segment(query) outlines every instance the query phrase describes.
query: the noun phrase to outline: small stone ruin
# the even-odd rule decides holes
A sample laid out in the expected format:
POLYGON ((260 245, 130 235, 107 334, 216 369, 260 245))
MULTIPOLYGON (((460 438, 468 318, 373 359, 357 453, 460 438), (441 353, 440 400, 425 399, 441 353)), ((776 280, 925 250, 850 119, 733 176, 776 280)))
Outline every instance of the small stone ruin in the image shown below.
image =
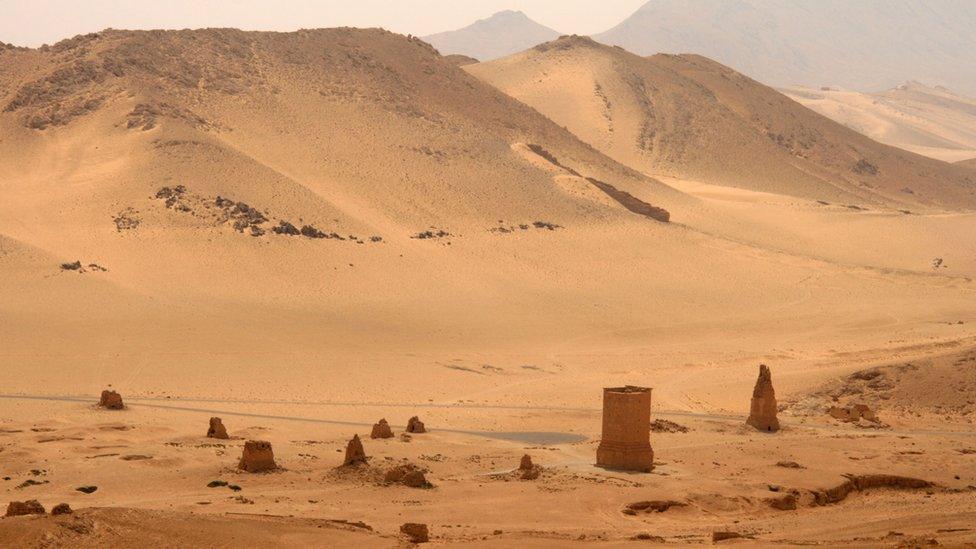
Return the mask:
POLYGON ((357 433, 348 443, 343 464, 345 466, 353 466, 366 463, 367 459, 363 445, 357 433))
POLYGON ((777 404, 771 378, 770 369, 765 365, 760 365, 758 378, 755 385, 751 401, 750 414, 746 423, 760 431, 767 432, 779 431, 780 427, 777 417, 777 404))
POLYGON ((386 419, 385 418, 374 424, 369 438, 376 439, 380 439, 393 438, 394 436, 393 432, 386 419))
POLYGON ((408 487, 415 488, 431 488, 432 484, 428 482, 422 469, 411 463, 406 463, 394 467, 387 471, 384 478, 385 484, 401 484, 408 487))
POLYGON ((121 395, 117 392, 113 390, 103 390, 100 397, 99 406, 100 407, 111 410, 121 410, 125 408, 121 395))
POLYGON ((409 419, 406 430, 407 433, 427 433, 424 423, 420 420, 418 416, 414 416, 409 419))
POLYGON ((42 515, 46 513, 45 508, 36 500, 30 500, 25 502, 13 501, 9 502, 5 516, 7 517, 31 515, 42 515))
POLYGON ((207 434, 207 438, 224 439, 229 439, 229 436, 225 427, 222 422, 221 418, 217 417, 211 417, 207 434))
POLYGON ((411 543, 425 543, 429 541, 429 530, 427 524, 413 523, 405 523, 400 528, 401 533, 405 534, 411 543))
POLYGON ((256 441, 250 440, 245 443, 242 457, 239 464, 239 468, 250 473, 257 473, 271 471, 277 469, 271 443, 266 441, 256 441))

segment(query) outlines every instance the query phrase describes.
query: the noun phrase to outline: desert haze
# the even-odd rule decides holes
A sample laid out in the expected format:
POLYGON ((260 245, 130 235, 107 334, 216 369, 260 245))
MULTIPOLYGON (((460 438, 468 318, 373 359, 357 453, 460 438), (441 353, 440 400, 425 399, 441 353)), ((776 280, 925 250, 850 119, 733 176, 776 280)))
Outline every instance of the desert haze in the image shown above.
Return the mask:
POLYGON ((880 132, 881 106, 826 90, 787 89, 799 102, 716 61, 693 54, 641 56, 582 37, 554 37, 492 62, 445 55, 423 40, 377 29, 340 28, 278 33, 227 29, 99 32, 32 49, 0 44, 0 487, 8 515, 0 520, 0 547, 408 546, 417 543, 479 547, 609 547, 673 545, 971 546, 976 543, 976 175, 972 161, 931 151, 972 147, 971 130, 943 110, 912 126, 946 139, 912 140, 917 132, 880 132), (860 118, 837 116, 841 100, 864 107, 860 118))

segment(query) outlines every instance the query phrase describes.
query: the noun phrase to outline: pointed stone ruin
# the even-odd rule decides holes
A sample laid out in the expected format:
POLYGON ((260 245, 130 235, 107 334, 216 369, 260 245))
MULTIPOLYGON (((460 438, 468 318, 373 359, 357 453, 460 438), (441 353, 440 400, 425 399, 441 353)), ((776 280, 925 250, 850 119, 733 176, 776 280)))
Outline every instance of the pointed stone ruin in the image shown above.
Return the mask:
POLYGON ((100 397, 99 406, 100 407, 111 410, 121 410, 125 408, 121 395, 117 392, 113 390, 103 390, 100 397))
POLYGON ((746 423, 760 431, 769 432, 779 431, 780 427, 777 417, 777 404, 771 378, 770 369, 765 365, 760 365, 759 376, 755 385, 751 402, 750 414, 746 423))
POLYGON ((534 464, 531 458, 527 453, 521 458, 518 470, 518 474, 522 480, 536 480, 540 475, 543 469, 539 466, 534 464))
POLYGON ((256 441, 250 440, 245 443, 242 457, 239 464, 239 468, 250 473, 257 473, 275 470, 277 467, 274 457, 271 443, 266 441, 256 441))
POLYGON ((386 419, 385 418, 373 425, 370 438, 375 439, 380 439, 393 438, 394 435, 386 419))
POLYGON ((352 466, 366 463, 367 459, 363 445, 357 433, 349 442, 346 449, 345 458, 343 464, 345 466, 352 466))
POLYGON ((7 517, 31 515, 42 515, 46 513, 45 508, 36 500, 30 500, 25 502, 13 501, 9 502, 5 516, 7 517))
POLYGON ((424 423, 420 420, 418 416, 414 416, 409 419, 406 430, 407 433, 427 433, 424 423))
POLYGON ((225 427, 222 422, 221 418, 217 417, 211 417, 207 434, 207 438, 224 439, 229 439, 229 436, 225 427))

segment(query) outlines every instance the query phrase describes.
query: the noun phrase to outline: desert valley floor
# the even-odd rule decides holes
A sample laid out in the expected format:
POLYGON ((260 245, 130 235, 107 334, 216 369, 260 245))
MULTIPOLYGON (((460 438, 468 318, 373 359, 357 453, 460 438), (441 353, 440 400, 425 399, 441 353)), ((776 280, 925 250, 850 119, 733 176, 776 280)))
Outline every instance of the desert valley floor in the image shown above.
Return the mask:
MULTIPOLYGON (((601 546, 713 543, 715 532, 739 535, 720 544, 886 546, 976 544, 976 202, 967 170, 857 138, 856 147, 836 146, 850 131, 814 117, 825 143, 784 153, 781 139, 757 138, 728 159, 742 168, 729 186, 685 173, 691 158, 674 151, 664 172, 638 169, 645 156, 601 143, 603 113, 577 122, 594 146, 438 56, 418 40, 376 31, 338 30, 276 35, 222 31, 146 34, 111 31, 48 51, 0 52, 0 97, 11 106, 0 117, 0 487, 5 502, 38 499, 46 508, 68 502, 74 515, 0 518, 2 546, 403 546, 402 523, 427 523, 431 544, 488 547, 601 546), (654 470, 646 475, 595 468, 603 387, 652 386, 654 470), (744 425, 759 364, 769 365, 780 406, 781 432, 766 434, 744 425), (253 475, 236 468, 246 439, 270 441, 280 470, 253 475), (424 470, 428 489, 384 483, 385 471, 407 461, 424 470), (131 53, 178 48, 202 67, 176 67, 131 53), (866 403, 879 421, 840 422, 827 409, 866 403), (360 435, 369 463, 341 468, 347 441, 360 435), (95 406, 103 389, 121 392, 126 410, 95 406), (324 46, 331 73, 319 74, 302 57, 317 55, 324 46), (231 439, 205 437, 212 416, 222 417, 231 439), (541 470, 535 479, 522 479, 516 469, 526 453, 541 470), (749 188, 749 163, 764 164, 764 187, 749 188), (371 440, 371 427, 386 418, 397 436, 371 440), (422 418, 429 432, 400 437, 412 416, 422 418), (173 75, 199 74, 202 84, 188 85, 173 75), (69 68, 40 75, 45 62, 69 68)), ((479 69, 506 83, 506 63, 479 69)), ((510 63, 547 63, 539 53, 510 63)), ((659 71, 633 61, 634 74, 659 71)), ((604 67, 599 51, 586 66, 604 67)))

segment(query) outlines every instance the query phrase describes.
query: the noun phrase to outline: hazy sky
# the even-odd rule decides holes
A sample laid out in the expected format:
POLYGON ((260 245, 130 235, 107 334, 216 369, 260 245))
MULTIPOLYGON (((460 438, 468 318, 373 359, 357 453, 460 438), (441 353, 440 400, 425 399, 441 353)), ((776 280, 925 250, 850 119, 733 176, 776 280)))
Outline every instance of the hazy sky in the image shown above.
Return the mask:
POLYGON ((539 22, 563 33, 592 34, 609 29, 635 11, 648 0, 262 0, 0 0, 0 41, 34 47, 79 34, 97 31, 109 27, 121 29, 231 27, 253 30, 288 31, 303 28, 346 26, 365 27, 382 27, 397 32, 421 36, 465 26, 476 20, 506 9, 520 10, 539 22))

